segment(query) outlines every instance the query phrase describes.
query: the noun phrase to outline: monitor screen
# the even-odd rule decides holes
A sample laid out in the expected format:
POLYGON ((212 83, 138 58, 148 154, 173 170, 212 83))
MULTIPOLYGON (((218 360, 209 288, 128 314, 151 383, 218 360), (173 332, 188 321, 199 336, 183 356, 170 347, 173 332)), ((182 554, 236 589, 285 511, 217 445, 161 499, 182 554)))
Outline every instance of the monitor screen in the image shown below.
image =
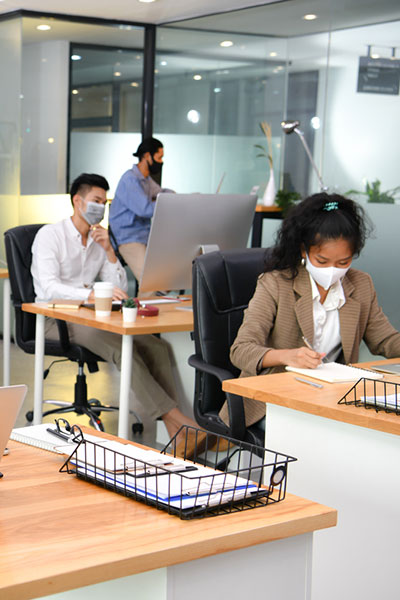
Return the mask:
POLYGON ((145 256, 144 269, 139 288, 139 293, 161 290, 186 290, 192 288, 191 273, 193 259, 202 253, 202 247, 207 245, 206 252, 217 249, 224 250, 246 248, 258 196, 252 195, 220 194, 184 194, 162 193, 158 195, 145 256))

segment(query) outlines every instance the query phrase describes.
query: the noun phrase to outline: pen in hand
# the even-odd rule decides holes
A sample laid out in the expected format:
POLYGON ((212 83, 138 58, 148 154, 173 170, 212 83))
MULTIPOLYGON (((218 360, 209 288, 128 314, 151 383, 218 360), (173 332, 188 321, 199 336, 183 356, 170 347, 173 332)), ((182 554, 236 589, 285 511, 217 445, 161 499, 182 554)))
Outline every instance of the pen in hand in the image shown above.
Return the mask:
MULTIPOLYGON (((302 336, 302 339, 307 348, 316 352, 317 352, 312 346, 305 336, 302 336)), ((325 355, 321 360, 324 364, 325 363, 329 362, 325 355)))

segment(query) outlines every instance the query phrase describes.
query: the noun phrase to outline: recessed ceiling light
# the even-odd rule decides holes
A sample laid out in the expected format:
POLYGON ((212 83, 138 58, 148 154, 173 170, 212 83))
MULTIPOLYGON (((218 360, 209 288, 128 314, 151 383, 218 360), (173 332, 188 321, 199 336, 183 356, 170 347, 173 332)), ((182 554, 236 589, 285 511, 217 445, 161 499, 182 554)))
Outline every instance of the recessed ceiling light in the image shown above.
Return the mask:
POLYGON ((229 40, 225 40, 225 41, 220 42, 220 46, 223 47, 229 47, 233 46, 233 42, 229 40))
POLYGON ((131 82, 130 85, 132 87, 139 87, 139 83, 137 82, 131 82))
POLYGON ((79 91, 77 89, 73 89, 71 93, 74 95, 80 94, 79 93, 79 91))
POLYGON ((82 56, 76 54, 72 54, 74 55, 71 55, 71 60, 76 61, 78 61, 82 59, 82 56))
POLYGON ((112 74, 116 77, 120 77, 121 76, 121 72, 117 71, 112 74))
POLYGON ((48 140, 47 140, 49 144, 53 144, 55 140, 53 137, 49 137, 48 140))
POLYGON ((164 60, 160 62, 160 65, 163 66, 167 66, 167 61, 164 60))
POLYGON ((215 87, 213 91, 215 92, 213 93, 219 93, 221 92, 221 88, 217 87, 215 87))
POLYGON ((200 120, 200 113, 196 110, 192 109, 188 111, 187 116, 187 120, 192 123, 195 124, 197 124, 200 120))
POLYGON ((139 2, 146 3, 151 3, 157 1, 155 0, 138 0, 139 2))
POLYGON ((372 59, 376 59, 380 58, 380 55, 376 53, 371 53, 371 55, 370 55, 372 59))
POLYGON ((304 20, 308 20, 309 21, 317 19, 317 15, 315 14, 307 14, 302 17, 304 20))
POLYGON ((193 79, 197 81, 198 81, 202 80, 202 76, 198 74, 197 74, 193 76, 193 79))
POLYGON ((277 56, 277 52, 273 51, 269 53, 270 58, 271 57, 275 57, 277 56))
POLYGON ((46 31, 51 29, 51 26, 44 24, 40 25, 39 25, 35 28, 38 30, 42 31, 46 31))

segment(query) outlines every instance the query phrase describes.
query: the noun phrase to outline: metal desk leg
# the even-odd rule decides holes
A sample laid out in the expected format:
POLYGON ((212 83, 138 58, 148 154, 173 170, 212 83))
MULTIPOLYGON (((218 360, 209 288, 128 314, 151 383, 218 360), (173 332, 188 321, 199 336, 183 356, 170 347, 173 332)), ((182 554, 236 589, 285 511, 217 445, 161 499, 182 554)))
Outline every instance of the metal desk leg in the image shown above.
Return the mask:
POLYGON ((131 382, 132 360, 133 336, 129 335, 122 335, 122 342, 121 368, 120 381, 119 415, 118 428, 118 436, 122 438, 128 439, 129 419, 129 395, 131 382))
POLYGON ((3 386, 10 386, 10 317, 11 319, 10 310, 10 284, 9 279, 4 279, 3 282, 3 386))
POLYGON ((44 333, 45 315, 36 314, 35 357, 35 369, 34 392, 34 412, 33 423, 34 425, 42 423, 43 382, 44 362, 44 348, 45 338, 44 333))
POLYGON ((254 248, 258 247, 259 249, 262 245, 262 235, 263 217, 263 213, 257 212, 254 213, 252 231, 251 247, 254 248))

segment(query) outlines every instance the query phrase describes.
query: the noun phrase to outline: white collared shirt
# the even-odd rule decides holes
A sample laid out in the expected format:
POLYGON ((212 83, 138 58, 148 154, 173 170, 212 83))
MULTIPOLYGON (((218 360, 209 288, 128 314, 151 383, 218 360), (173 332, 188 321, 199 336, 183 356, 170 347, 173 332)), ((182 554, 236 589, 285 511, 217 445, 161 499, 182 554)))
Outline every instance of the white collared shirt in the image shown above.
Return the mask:
POLYGON ((126 291, 128 286, 125 270, 118 261, 114 263, 109 262, 105 251, 89 234, 86 247, 83 245, 81 236, 70 217, 57 223, 43 226, 38 232, 32 246, 32 264, 31 269, 36 297, 36 301, 48 301, 56 298, 86 300, 90 293, 96 279, 112 282, 116 286, 126 291))
POLYGON ((340 324, 338 311, 344 305, 346 301, 342 285, 340 280, 330 287, 324 303, 320 303, 320 295, 316 283, 309 274, 312 290, 314 331, 313 348, 319 353, 325 352, 328 357, 329 361, 335 361, 338 357, 342 349, 341 343, 340 324))

